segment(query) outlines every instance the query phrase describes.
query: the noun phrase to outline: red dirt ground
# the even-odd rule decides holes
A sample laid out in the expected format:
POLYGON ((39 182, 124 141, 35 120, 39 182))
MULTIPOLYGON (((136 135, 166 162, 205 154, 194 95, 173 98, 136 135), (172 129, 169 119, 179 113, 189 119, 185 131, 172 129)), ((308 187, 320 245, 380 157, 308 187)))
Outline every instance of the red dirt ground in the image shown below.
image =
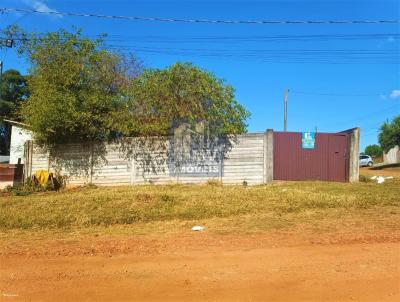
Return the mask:
POLYGON ((330 238, 313 237, 305 238, 295 234, 223 235, 209 234, 205 232, 152 237, 148 236, 136 236, 132 238, 88 238, 77 240, 52 240, 18 244, 2 244, 0 252, 0 301, 6 301, 364 301, 400 301, 400 240, 398 235, 330 238))
POLYGON ((360 168, 360 174, 362 174, 370 176, 377 176, 390 177, 388 176, 399 178, 400 176, 400 169, 399 167, 395 167, 387 168, 379 170, 374 170, 367 167, 362 167, 364 168, 360 168))

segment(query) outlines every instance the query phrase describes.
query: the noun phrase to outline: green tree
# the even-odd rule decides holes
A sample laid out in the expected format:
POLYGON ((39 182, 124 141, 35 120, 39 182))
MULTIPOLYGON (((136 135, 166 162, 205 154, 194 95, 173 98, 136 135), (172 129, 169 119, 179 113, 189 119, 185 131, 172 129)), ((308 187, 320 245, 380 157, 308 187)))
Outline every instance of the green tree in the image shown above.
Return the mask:
POLYGON ((11 69, 4 72, 1 79, 0 84, 0 116, 15 119, 20 119, 17 113, 22 102, 28 98, 29 94, 29 90, 27 84, 27 77, 21 75, 19 71, 11 69))
POLYGON ((22 40, 19 51, 22 55, 26 55, 31 64, 29 81, 28 81, 31 92, 29 99, 22 106, 21 114, 24 122, 30 125, 37 141, 48 146, 72 142, 105 141, 116 136, 116 132, 112 129, 112 113, 120 110, 122 86, 126 84, 127 72, 122 65, 122 60, 119 55, 102 49, 102 39, 93 40, 85 38, 79 30, 72 33, 61 30, 37 36, 33 34, 28 38, 22 40))
POLYGON ((233 86, 225 84, 223 80, 217 78, 211 73, 201 69, 189 63, 177 63, 165 69, 146 69, 141 76, 133 80, 126 93, 126 102, 127 110, 120 114, 116 118, 119 130, 127 136, 169 136, 177 124, 183 123, 194 124, 205 121, 212 130, 215 136, 224 136, 245 133, 247 127, 246 120, 249 114, 243 106, 236 101, 233 86))
MULTIPOLYGON (((21 114, 24 122, 30 125, 38 142, 50 148, 71 142, 101 142, 129 136, 142 137, 132 152, 134 156, 149 154, 143 149, 160 150, 160 138, 167 138, 178 124, 206 125, 211 139, 232 137, 247 130, 246 120, 249 114, 235 99, 234 89, 210 73, 188 63, 178 63, 166 69, 149 69, 141 73, 141 67, 134 57, 127 57, 105 50, 102 39, 91 40, 83 36, 80 30, 71 33, 64 30, 42 34, 28 34, 16 27, 10 27, 3 32, 10 38, 17 37, 19 54, 26 57, 31 65, 28 82, 31 92, 29 99, 22 105, 21 114)), ((152 162, 147 157, 142 162, 152 162)))
POLYGON ((177 63, 165 69, 147 69, 127 87, 125 98, 127 110, 118 113, 114 118, 118 130, 125 136, 131 136, 143 139, 128 140, 127 144, 122 143, 122 149, 140 163, 143 172, 157 172, 159 168, 163 171, 163 165, 167 159, 173 165, 172 169, 180 171, 180 167, 189 162, 202 165, 207 158, 219 161, 230 149, 238 134, 246 132, 246 120, 249 114, 244 107, 236 101, 233 87, 228 85, 222 80, 217 78, 212 74, 189 63, 177 63), (171 139, 168 144, 167 138, 171 139), (152 137, 157 137, 156 141, 152 137))
POLYGON ((392 148, 399 145, 400 147, 400 116, 396 116, 392 121, 393 122, 385 122, 381 127, 379 137, 379 142, 382 148, 385 152, 387 152, 392 148))
POLYGON ((1 78, 0 85, 0 154, 5 154, 9 152, 10 130, 10 125, 4 123, 4 119, 8 119, 19 120, 20 118, 18 112, 22 103, 28 98, 29 94, 29 90, 27 84, 27 78, 19 73, 21 72, 11 69, 4 72, 1 78))
POLYGON ((374 158, 376 158, 381 157, 383 153, 382 148, 378 145, 374 144, 372 145, 368 145, 365 149, 365 154, 370 156, 374 158))

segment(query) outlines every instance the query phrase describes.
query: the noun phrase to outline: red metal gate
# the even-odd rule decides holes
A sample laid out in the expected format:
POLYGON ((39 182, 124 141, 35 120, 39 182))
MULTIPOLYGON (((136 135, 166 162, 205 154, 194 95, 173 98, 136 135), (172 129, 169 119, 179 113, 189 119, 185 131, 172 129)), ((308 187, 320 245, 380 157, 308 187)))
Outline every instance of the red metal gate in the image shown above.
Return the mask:
POLYGON ((333 181, 344 182, 348 181, 348 161, 349 139, 347 133, 316 133, 315 140, 315 149, 302 149, 302 134, 297 132, 274 132, 274 140, 273 144, 274 152, 274 180, 292 180, 296 181, 305 180, 310 180, 333 181))

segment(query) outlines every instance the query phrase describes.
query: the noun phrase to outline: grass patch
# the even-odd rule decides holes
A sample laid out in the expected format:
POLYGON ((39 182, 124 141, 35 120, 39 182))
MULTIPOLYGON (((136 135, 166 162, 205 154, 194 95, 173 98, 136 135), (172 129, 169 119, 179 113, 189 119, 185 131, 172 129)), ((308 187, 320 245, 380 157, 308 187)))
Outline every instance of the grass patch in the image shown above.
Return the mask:
POLYGON ((294 216, 301 220, 306 220, 317 213, 319 217, 329 216, 333 213, 386 211, 388 209, 398 215, 400 204, 400 181, 392 180, 380 185, 373 183, 348 184, 342 183, 300 182, 251 187, 210 185, 194 186, 187 185, 147 186, 80 188, 55 192, 38 193, 28 196, 20 196, 2 195, 0 202, 0 230, 4 231, 11 230, 83 228, 99 226, 103 227, 121 225, 138 225, 143 223, 180 221, 227 220, 239 218, 249 224, 266 218, 278 225, 290 220, 294 216))

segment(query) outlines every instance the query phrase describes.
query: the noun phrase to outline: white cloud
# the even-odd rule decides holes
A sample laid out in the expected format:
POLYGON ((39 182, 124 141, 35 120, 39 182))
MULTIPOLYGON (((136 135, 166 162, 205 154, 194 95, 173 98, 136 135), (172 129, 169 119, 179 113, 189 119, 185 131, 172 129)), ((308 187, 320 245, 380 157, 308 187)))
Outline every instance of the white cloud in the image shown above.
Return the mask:
POLYGON ((43 12, 56 12, 56 10, 49 7, 46 2, 49 2, 46 0, 22 0, 22 2, 36 10, 43 12))
POLYGON ((390 98, 394 99, 396 98, 400 98, 400 90, 393 90, 390 94, 390 98))

